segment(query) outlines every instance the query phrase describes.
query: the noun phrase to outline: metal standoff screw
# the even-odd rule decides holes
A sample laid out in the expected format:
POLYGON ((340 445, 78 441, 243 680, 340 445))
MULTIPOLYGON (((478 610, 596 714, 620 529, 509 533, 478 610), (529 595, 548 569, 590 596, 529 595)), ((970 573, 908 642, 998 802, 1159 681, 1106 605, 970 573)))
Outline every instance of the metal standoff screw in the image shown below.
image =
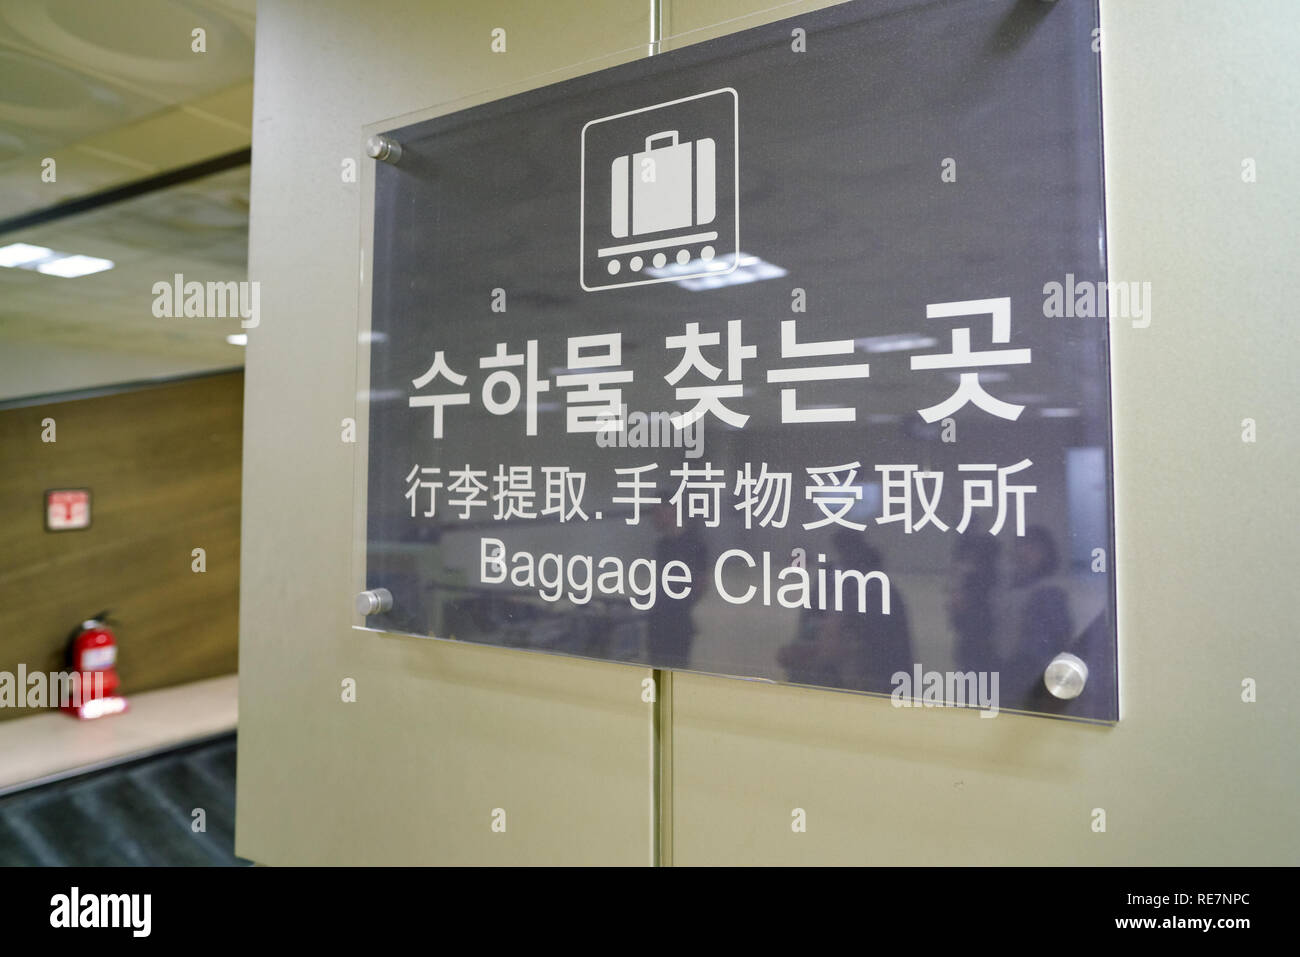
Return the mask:
POLYGON ((356 601, 356 610, 358 614, 363 616, 390 611, 393 603, 391 593, 385 587, 359 592, 356 601))
POLYGON ((367 154, 372 158, 379 161, 395 164, 400 160, 402 153, 402 147, 398 142, 386 136, 377 134, 369 137, 366 146, 367 154))
POLYGON ((1063 652, 1057 655, 1047 666, 1044 673, 1044 683, 1049 692, 1057 698, 1067 700, 1077 697, 1084 689, 1088 675, 1088 668, 1085 662, 1075 655, 1063 652))

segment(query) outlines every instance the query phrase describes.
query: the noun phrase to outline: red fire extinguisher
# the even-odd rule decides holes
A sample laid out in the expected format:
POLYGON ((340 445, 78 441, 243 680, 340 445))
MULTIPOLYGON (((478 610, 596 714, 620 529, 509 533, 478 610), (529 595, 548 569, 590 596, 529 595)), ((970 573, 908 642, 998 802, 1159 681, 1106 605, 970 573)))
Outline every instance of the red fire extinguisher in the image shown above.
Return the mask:
POLYGON ((66 657, 73 687, 70 700, 60 705, 60 709, 82 721, 124 712, 128 707, 126 699, 118 694, 119 678, 115 669, 117 654, 117 641, 107 622, 107 611, 83 622, 73 632, 68 641, 66 657))

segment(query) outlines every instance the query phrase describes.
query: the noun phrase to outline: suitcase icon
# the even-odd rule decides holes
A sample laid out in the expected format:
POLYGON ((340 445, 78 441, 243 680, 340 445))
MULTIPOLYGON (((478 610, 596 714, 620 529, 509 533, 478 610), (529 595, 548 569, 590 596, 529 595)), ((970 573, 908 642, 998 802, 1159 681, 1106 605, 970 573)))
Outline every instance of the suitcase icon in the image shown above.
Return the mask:
POLYGON ((736 271, 739 254, 740 168, 737 92, 730 86, 593 119, 582 127, 578 256, 580 286, 590 292, 656 283, 681 283, 694 278, 716 279, 736 271))
POLYGON ((702 138, 693 142, 679 143, 677 130, 668 130, 645 137, 645 151, 617 157, 611 162, 611 204, 610 227, 613 238, 623 238, 673 230, 687 230, 711 223, 716 216, 716 175, 715 142, 712 138, 702 138), (656 147, 655 142, 667 143, 656 147))

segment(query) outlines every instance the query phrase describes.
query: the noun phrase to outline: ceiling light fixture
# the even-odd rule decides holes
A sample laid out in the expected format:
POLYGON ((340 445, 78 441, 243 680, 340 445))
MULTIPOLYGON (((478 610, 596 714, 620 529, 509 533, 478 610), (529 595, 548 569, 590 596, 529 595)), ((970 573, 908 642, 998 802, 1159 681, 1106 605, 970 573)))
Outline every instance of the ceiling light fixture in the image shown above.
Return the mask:
POLYGON ((101 258, 82 255, 66 255, 59 258, 50 259, 35 266, 36 270, 42 274, 58 276, 64 278, 75 278, 108 270, 114 267, 113 261, 101 258))
POLYGON ((900 333, 895 334, 854 339, 855 343, 860 349, 870 353, 881 353, 931 347, 939 344, 936 338, 916 333, 900 333))
POLYGON ((0 248, 0 266, 7 267, 26 267, 32 264, 44 261, 54 255, 52 249, 23 243, 15 243, 0 248))
POLYGON ((0 248, 0 266, 34 271, 63 278, 74 278, 113 269, 115 264, 112 260, 85 255, 60 252, 49 248, 23 243, 15 243, 0 248))
POLYGON ((727 254, 708 261, 697 259, 655 268, 647 267, 645 273, 660 278, 670 278, 677 275, 690 275, 704 269, 724 270, 734 262, 736 268, 729 273, 677 280, 677 285, 691 291, 701 291, 781 277, 787 275, 787 271, 754 255, 742 252, 735 255, 727 254))

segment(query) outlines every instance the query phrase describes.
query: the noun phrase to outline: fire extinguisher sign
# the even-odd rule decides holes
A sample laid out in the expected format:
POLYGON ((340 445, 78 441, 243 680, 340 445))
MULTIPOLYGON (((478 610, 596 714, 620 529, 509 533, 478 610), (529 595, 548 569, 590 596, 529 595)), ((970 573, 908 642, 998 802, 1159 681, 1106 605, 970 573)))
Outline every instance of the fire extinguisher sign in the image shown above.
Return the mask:
POLYGON ((735 270, 738 256, 738 95, 733 88, 723 88, 592 120, 582 129, 580 259, 582 289, 593 291, 727 274, 735 270))
POLYGON ((91 523, 91 496, 89 488, 48 490, 45 494, 45 527, 47 531, 68 531, 88 528, 91 523))

